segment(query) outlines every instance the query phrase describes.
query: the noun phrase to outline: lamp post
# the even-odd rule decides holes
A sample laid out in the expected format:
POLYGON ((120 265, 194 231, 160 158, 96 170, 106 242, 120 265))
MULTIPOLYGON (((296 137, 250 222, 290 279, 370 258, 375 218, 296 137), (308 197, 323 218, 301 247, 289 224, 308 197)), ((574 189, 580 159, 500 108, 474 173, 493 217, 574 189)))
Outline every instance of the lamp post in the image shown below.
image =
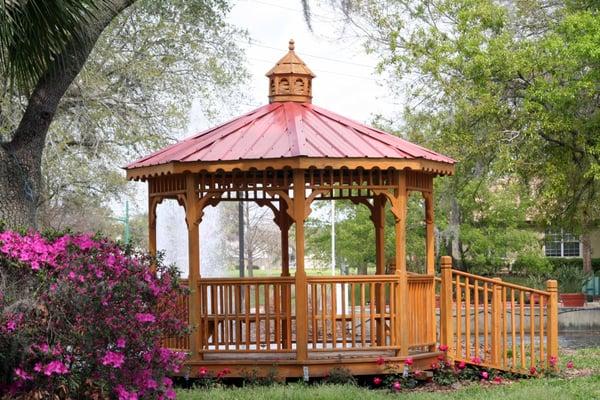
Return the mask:
POLYGON ((124 216, 120 217, 110 217, 110 218, 115 220, 124 224, 124 241, 125 245, 129 245, 130 241, 130 232, 129 215, 129 211, 128 200, 126 200, 125 207, 125 212, 124 216))

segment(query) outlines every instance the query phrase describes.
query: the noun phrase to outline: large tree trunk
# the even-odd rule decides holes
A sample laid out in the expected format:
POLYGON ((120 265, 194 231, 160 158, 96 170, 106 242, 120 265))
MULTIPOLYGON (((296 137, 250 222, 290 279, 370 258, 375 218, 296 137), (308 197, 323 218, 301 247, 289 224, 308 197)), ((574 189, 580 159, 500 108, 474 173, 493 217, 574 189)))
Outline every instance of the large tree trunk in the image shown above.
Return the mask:
POLYGON ((69 43, 38 81, 30 96, 26 110, 18 126, 9 142, 0 143, 0 220, 4 221, 8 227, 36 227, 37 210, 42 200, 42 185, 41 162, 47 133, 61 99, 65 92, 81 70, 101 33, 116 16, 131 4, 135 0, 114 0, 110 8, 105 8, 97 13, 97 19, 88 25, 85 33, 88 39, 83 45, 79 42, 69 43))
POLYGON ((585 231, 581 236, 582 253, 583 267, 583 272, 590 274, 592 273, 592 260, 591 262, 592 257, 591 239, 589 231, 585 231))

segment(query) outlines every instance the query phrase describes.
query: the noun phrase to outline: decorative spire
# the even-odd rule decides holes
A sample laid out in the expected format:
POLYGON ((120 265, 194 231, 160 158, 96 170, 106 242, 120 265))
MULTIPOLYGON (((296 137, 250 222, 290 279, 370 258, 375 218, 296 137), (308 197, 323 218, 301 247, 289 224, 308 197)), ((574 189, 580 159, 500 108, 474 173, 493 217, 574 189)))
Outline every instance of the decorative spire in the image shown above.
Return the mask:
POLYGON ((276 64, 266 75, 269 79, 269 99, 270 103, 275 102, 289 102, 287 101, 306 103, 310 103, 312 98, 312 80, 315 76, 312 72, 294 51, 295 47, 294 39, 290 39, 288 47, 289 51, 283 58, 279 60, 276 64))

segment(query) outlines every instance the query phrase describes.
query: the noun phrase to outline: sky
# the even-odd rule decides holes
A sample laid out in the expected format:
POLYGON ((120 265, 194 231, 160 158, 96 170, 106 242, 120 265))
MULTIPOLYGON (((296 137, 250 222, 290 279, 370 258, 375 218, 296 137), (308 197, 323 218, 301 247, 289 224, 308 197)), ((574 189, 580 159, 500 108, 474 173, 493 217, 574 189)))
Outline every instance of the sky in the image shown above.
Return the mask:
MULTIPOLYGON (((248 32, 251 43, 239 43, 245 48, 247 56, 246 66, 251 76, 248 89, 252 102, 240 106, 240 114, 267 103, 268 81, 264 74, 287 52, 289 39, 294 39, 296 52, 317 76, 313 82, 313 103, 330 110, 361 122, 369 123, 376 114, 391 115, 394 109, 399 109, 387 95, 385 88, 378 84, 374 72, 377 61, 374 56, 366 55, 361 41, 341 33, 343 24, 339 16, 328 7, 319 7, 317 1, 311 1, 313 32, 310 31, 304 19, 300 0, 239 0, 235 4, 228 19, 230 23, 248 32)), ((209 128, 211 124, 199 117, 199 113, 192 109, 190 117, 189 134, 209 128)))

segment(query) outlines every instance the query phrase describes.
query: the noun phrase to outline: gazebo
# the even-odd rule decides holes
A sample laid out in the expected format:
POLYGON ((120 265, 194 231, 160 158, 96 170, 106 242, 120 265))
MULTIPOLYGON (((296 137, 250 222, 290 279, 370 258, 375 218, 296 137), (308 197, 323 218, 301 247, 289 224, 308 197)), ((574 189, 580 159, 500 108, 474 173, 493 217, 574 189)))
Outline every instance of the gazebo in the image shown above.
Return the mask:
MULTIPOLYGON (((188 310, 187 316, 191 329, 189 337, 167 339, 168 346, 190 352, 187 365, 214 369, 229 368, 234 376, 242 376, 247 370, 258 369, 265 373, 275 365, 285 377, 326 375, 333 366, 342 366, 359 375, 380 372, 383 367, 374 361, 381 357, 400 362, 411 356, 416 366, 427 367, 437 358, 436 278, 434 272, 434 219, 433 178, 454 173, 454 160, 385 132, 359 123, 312 104, 312 80, 316 77, 294 51, 294 42, 290 40, 288 53, 268 73, 269 103, 238 118, 174 144, 127 165, 127 178, 148 182, 149 246, 152 253, 156 252, 156 207, 163 199, 176 199, 185 209, 188 239, 190 295, 182 299, 188 310), (201 239, 199 229, 205 208, 225 201, 252 202, 271 209, 281 233, 281 277, 203 278, 199 252, 201 239), (375 229, 376 251, 376 271, 375 275, 309 276, 305 270, 305 222, 311 211, 312 201, 346 199, 369 208, 375 229), (425 200, 426 256, 425 274, 407 273, 405 247, 407 201, 410 192, 420 192, 425 200), (392 212, 395 222, 395 252, 392 271, 386 271, 384 252, 384 220, 386 212, 392 212), (293 226, 295 236, 295 273, 290 275, 289 232, 293 226)), ((442 307, 451 313, 445 319, 456 318, 451 309, 463 298, 451 287, 454 281, 467 292, 474 283, 469 276, 454 278, 446 259, 447 283, 442 289, 442 307)), ((441 334, 447 344, 453 337, 453 328, 446 326, 441 334)))

